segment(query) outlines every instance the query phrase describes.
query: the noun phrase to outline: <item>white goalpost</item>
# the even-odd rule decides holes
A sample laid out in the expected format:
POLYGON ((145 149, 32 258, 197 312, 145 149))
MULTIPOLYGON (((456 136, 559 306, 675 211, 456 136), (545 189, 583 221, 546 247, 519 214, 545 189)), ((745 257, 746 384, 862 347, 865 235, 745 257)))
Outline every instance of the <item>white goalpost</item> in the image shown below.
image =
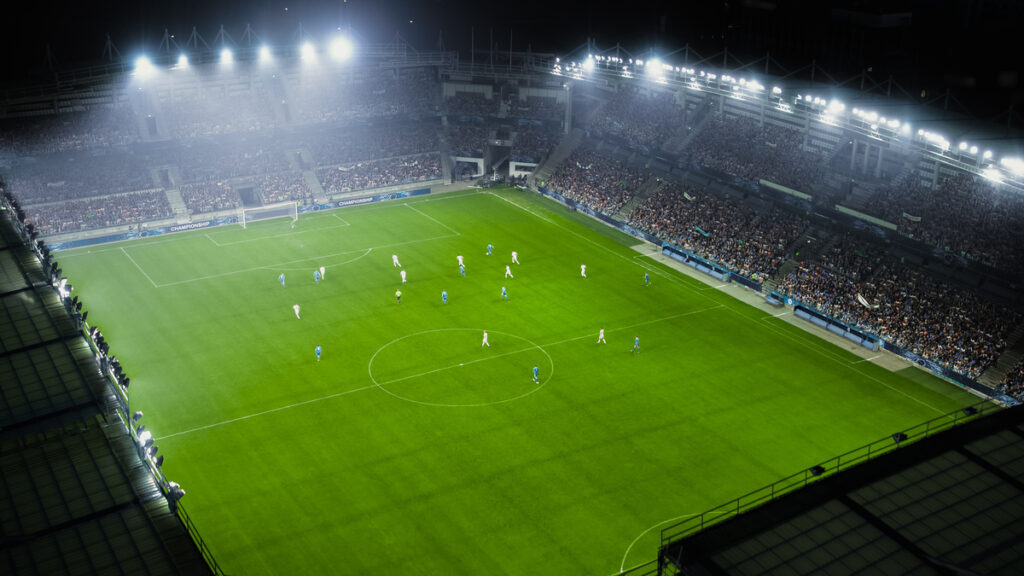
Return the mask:
POLYGON ((288 218, 294 223, 297 219, 297 201, 291 201, 289 202, 283 202, 256 207, 241 207, 238 220, 242 227, 246 228, 248 223, 257 221, 281 218, 288 218))

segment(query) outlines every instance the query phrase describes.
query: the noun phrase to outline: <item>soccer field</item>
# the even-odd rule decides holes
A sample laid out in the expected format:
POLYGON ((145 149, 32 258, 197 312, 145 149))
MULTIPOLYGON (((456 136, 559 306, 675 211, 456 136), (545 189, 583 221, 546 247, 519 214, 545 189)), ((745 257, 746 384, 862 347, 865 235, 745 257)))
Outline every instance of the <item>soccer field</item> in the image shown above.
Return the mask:
POLYGON ((851 449, 973 402, 970 394, 912 368, 892 373, 632 251, 630 238, 528 192, 504 190, 459 192, 302 215, 296 224, 280 219, 60 252, 56 257, 130 378, 131 409, 141 411, 165 458, 164 472, 188 491, 182 503, 228 574, 611 574, 654 558, 660 528, 851 449), (403 285, 391 254, 397 254, 409 281, 403 285), (460 275, 456 255, 465 257, 466 276, 460 275), (327 273, 317 284, 313 272, 322 265, 327 273), (599 329, 605 329, 607 344, 596 343, 599 329))

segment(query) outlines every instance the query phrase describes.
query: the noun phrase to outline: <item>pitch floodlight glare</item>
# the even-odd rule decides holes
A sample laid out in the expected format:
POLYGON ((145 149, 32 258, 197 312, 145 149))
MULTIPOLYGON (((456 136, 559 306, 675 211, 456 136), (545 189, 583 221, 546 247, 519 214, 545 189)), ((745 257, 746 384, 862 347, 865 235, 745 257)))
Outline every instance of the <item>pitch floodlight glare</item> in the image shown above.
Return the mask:
POLYGON ((584 61, 583 66, 584 70, 589 71, 593 70, 594 66, 595 66, 595 62, 592 56, 588 56, 586 60, 584 61))
POLYGON ((301 44, 300 51, 300 55, 303 60, 313 60, 315 57, 315 50, 312 44, 308 42, 301 44))
POLYGON ((189 64, 188 58, 186 54, 180 54, 176 64, 174 68, 181 69, 188 68, 189 64))
POLYGON ((647 61, 645 65, 649 74, 656 75, 661 75, 663 71, 663 66, 661 61, 655 58, 647 61))
POLYGON ((230 64, 233 60, 233 55, 230 49, 224 48, 220 54, 220 60, 222 64, 230 64))
POLYGON ((147 77, 152 74, 155 70, 149 58, 145 56, 140 56, 135 61, 135 68, 134 70, 136 75, 143 78, 147 77))
POLYGON ((264 45, 259 48, 258 56, 260 61, 265 63, 271 61, 271 53, 269 48, 264 45))
POLYGON ((353 47, 351 42, 348 38, 340 37, 332 41, 329 46, 329 53, 332 59, 336 61, 343 61, 348 60, 351 56, 353 51, 353 47))

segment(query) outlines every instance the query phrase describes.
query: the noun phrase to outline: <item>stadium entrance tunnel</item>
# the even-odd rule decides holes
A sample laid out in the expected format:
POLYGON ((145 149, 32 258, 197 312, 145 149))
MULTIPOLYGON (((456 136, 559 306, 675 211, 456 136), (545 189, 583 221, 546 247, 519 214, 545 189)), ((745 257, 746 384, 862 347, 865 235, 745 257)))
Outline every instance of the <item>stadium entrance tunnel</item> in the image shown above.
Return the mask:
POLYGON ((370 359, 368 367, 369 377, 378 388, 399 399, 419 404, 441 407, 481 407, 518 400, 538 392, 547 384, 554 372, 554 361, 543 347, 523 337, 488 329, 488 346, 482 345, 484 328, 447 328, 418 332, 397 338, 379 348, 370 359), (533 366, 539 368, 539 384, 533 381, 533 366))

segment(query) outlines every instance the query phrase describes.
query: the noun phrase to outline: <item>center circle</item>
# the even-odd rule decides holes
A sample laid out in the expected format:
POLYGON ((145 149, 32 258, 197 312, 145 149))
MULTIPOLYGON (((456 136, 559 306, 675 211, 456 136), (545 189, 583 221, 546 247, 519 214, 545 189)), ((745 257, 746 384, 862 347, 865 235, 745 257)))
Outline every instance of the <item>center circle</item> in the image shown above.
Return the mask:
POLYGON ((369 378, 378 388, 399 399, 418 404, 439 407, 482 407, 514 401, 530 395, 544 387, 553 375, 554 363, 548 352, 541 346, 521 336, 488 329, 488 346, 483 345, 483 328, 443 328, 412 333, 395 339, 380 347, 373 355, 368 364, 369 378), (540 368, 540 383, 533 382, 533 366, 540 368))

